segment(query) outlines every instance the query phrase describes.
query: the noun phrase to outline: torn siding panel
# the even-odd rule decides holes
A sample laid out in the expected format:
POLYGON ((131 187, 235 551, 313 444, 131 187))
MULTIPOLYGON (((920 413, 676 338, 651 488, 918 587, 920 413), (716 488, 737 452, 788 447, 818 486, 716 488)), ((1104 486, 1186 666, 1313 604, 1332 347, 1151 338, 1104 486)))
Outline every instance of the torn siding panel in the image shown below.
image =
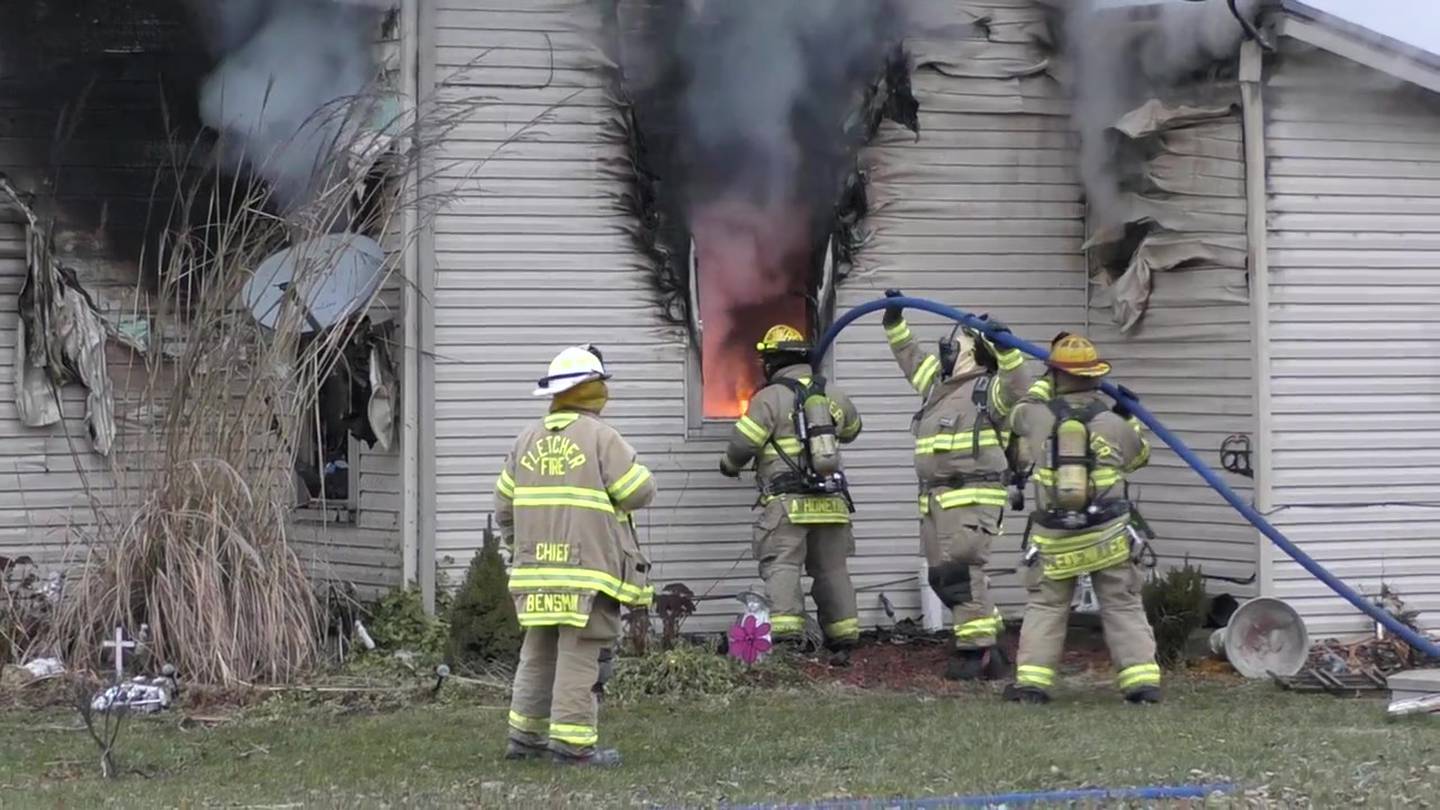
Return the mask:
MULTIPOLYGON (((1253 435, 1255 431, 1251 316, 1248 283, 1243 138, 1235 84, 1223 82, 1201 88, 1181 88, 1163 99, 1152 99, 1120 118, 1114 126, 1133 176, 1125 201, 1124 226, 1092 238, 1096 260, 1119 270, 1096 274, 1090 297, 1090 333, 1114 365, 1117 379, 1139 393, 1153 412, 1209 463, 1218 468, 1220 446, 1233 434, 1253 435)), ((1214 574, 1242 579, 1256 573, 1258 550, 1253 530, 1168 449, 1152 438, 1156 448, 1151 465, 1132 478, 1134 496, 1161 538, 1155 545, 1164 566, 1189 561, 1214 574)), ((1228 483, 1246 498, 1253 487, 1251 479, 1222 471, 1228 483)), ((1225 585, 1236 592, 1249 593, 1255 588, 1225 585)))
MULTIPOLYGON (((1026 336, 1050 334, 1084 321, 1083 195, 1076 171, 1068 105, 1056 81, 1044 72, 1049 50, 1031 35, 1044 16, 1036 3, 1014 2, 922 2, 916 37, 906 42, 914 63, 912 86, 920 105, 920 135, 887 124, 862 157, 871 209, 864 223, 867 235, 848 286, 840 290, 840 310, 876 298, 888 287, 997 315, 1026 336)), ((842 335, 835 349, 835 377, 850 391, 866 420, 866 436, 846 456, 857 503, 856 533, 865 564, 892 571, 891 580, 914 576, 920 552, 910 417, 919 404, 895 364, 876 319, 862 321, 842 335)), ((1005 536, 996 540, 992 568, 1016 565, 1023 516, 1010 515, 1005 536)), ((995 593, 1006 615, 1017 616, 1026 599, 1014 575, 995 576, 995 593)), ((883 588, 902 617, 920 611, 917 579, 883 588)), ((922 339, 932 342, 951 328, 925 313, 909 314, 922 339)), ((879 598, 875 591, 860 594, 862 607, 873 610, 879 598)))
MULTIPOLYGON (((85 392, 74 385, 62 391, 61 406, 66 418, 46 428, 24 428, 15 407, 14 388, 9 382, 18 363, 18 317, 0 318, 0 393, 0 509, 0 556, 29 555, 42 565, 58 564, 66 558, 74 529, 84 530, 94 524, 94 513, 85 492, 85 480, 104 482, 103 468, 90 455, 90 442, 84 420, 85 392)), ((0 204, 0 283, 18 288, 27 276, 26 227, 19 212, 0 204)))
MULTIPOLYGON (((1383 582, 1397 588, 1428 630, 1440 629, 1440 545, 1435 544, 1436 509, 1428 507, 1440 482, 1433 454, 1440 445, 1440 377, 1440 339, 1436 339, 1436 304, 1440 298, 1440 151, 1440 97, 1394 81, 1378 72, 1286 42, 1265 87, 1271 200, 1270 264, 1274 506, 1280 511, 1271 519, 1307 552, 1364 594, 1377 595, 1383 582)), ((1314 636, 1369 633, 1371 623, 1284 556, 1277 554, 1270 590, 1301 610, 1314 636)))
MULTIPOLYGON (((165 225, 174 183, 181 176, 180 157, 190 150, 195 132, 193 80, 203 74, 203 66, 190 63, 196 43, 174 19, 149 19, 131 29, 116 22, 149 5, 174 13, 162 0, 117 4, 92 3, 94 14, 70 14, 67 8, 89 0, 34 5, 36 14, 66 12, 45 24, 46 42, 13 46, 24 26, 6 25, 0 35, 0 167, 26 191, 38 190, 47 229, 54 225, 54 249, 95 302, 106 321, 121 329, 149 324, 141 316, 153 285, 137 269, 142 251, 165 225), (153 36, 137 51, 116 45, 137 33, 153 36), (32 46, 47 58, 30 58, 32 46)), ((7 205, 0 207, 0 367, 0 437, 0 554, 26 553, 49 565, 75 561, 95 523, 91 496, 108 505, 115 501, 115 483, 105 460, 94 456, 83 418, 87 406, 85 389, 71 384, 60 392, 61 421, 47 427, 25 428, 15 404, 14 376, 18 319, 16 302, 25 280, 23 228, 11 222, 7 205)), ((114 385, 117 442, 149 431, 155 422, 139 411, 137 389, 146 383, 145 363, 112 340, 102 347, 114 385)), ((390 475, 362 453, 360 521, 373 527, 394 526, 390 475)), ((368 563, 373 581, 399 565, 398 541, 392 561, 368 563)), ((137 473, 144 464, 129 453, 118 461, 137 473)))

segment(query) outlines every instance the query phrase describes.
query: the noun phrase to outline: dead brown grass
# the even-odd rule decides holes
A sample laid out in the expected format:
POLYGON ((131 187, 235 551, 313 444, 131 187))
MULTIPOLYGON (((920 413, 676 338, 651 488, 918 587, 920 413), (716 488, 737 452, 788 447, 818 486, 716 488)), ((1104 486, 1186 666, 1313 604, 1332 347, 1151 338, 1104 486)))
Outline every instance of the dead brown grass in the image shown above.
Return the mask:
MULTIPOLYGON (((125 412, 150 414, 152 423, 118 439, 113 455, 115 476, 92 490, 99 527, 81 545, 86 555, 70 583, 54 626, 54 644, 69 662, 98 662, 101 640, 118 625, 132 632, 148 624, 152 656, 177 666, 188 680, 219 684, 290 681, 317 664, 324 625, 309 571, 289 543, 287 523, 295 501, 294 463, 306 431, 316 431, 313 406, 320 382, 339 362, 373 302, 364 302, 350 318, 306 338, 306 314, 302 306, 336 256, 313 250, 302 258, 289 298, 272 329, 260 326, 242 302, 245 284, 262 261, 277 250, 329 234, 360 231, 380 238, 389 253, 382 272, 387 280, 396 275, 406 249, 419 232, 421 219, 405 213, 438 208, 421 200, 420 128, 397 118, 378 132, 351 125, 374 110, 371 99, 350 99, 323 114, 341 116, 333 162, 315 171, 312 199, 279 215, 262 188, 239 179, 199 184, 175 208, 184 214, 165 248, 159 295, 136 291, 150 317, 150 346, 136 361, 147 382, 125 412), (361 206, 357 194, 380 155, 390 178, 378 205, 361 206)), ((441 137, 458 113, 454 108, 423 123, 427 139, 441 137)))

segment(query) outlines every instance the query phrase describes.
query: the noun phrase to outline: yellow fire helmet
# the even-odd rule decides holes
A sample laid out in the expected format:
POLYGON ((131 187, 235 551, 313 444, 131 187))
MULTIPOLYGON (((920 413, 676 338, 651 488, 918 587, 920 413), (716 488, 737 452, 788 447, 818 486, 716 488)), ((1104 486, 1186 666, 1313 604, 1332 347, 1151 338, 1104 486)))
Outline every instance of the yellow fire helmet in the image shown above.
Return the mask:
POLYGON ((775 352, 789 352, 808 353, 811 348, 802 332, 788 325, 780 324, 771 327, 756 346, 757 351, 762 353, 775 352))
POLYGON ((1094 378, 1103 377, 1111 371, 1111 365, 1100 359, 1098 351, 1094 343, 1085 337, 1062 332, 1052 343, 1048 365, 1056 370, 1076 376, 1094 378))

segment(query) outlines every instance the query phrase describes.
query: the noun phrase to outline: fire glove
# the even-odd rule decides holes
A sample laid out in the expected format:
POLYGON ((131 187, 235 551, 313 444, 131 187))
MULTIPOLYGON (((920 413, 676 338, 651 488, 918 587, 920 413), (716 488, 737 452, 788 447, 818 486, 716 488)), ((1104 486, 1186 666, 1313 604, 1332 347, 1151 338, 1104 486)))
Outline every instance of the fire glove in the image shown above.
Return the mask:
MULTIPOLYGON (((1113 413, 1127 420, 1133 417, 1133 412, 1126 406, 1122 400, 1117 399, 1112 409, 1113 413)), ((1118 386, 1120 393, 1132 400, 1138 402, 1140 398, 1136 394, 1123 386, 1118 386)))
POLYGON ((740 469, 732 464, 728 456, 722 456, 719 467, 721 474, 729 478, 739 478, 741 473, 740 469))
MULTIPOLYGON (((903 320, 903 307, 889 307, 884 312, 883 321, 883 325, 887 327, 893 326, 899 323, 903 320)), ((885 298, 891 298, 902 297, 904 294, 901 290, 892 288, 885 291, 885 298)))
POLYGON ((992 316, 987 313, 978 316, 979 320, 983 321, 988 328, 984 331, 991 333, 1010 333, 1012 330, 1001 320, 992 316))

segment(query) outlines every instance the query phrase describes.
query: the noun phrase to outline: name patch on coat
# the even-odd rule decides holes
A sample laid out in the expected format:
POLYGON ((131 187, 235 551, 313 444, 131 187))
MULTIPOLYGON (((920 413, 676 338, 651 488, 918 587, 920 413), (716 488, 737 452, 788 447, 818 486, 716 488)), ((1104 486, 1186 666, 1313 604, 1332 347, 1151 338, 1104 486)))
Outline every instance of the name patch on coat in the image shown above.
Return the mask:
POLYGON ((554 563, 568 563, 571 558, 571 548, 569 544, 561 543, 538 543, 535 548, 535 558, 537 562, 554 563))
POLYGON ((534 614, 580 613, 580 601, 581 595, 576 593, 533 593, 525 595, 524 600, 523 613, 534 614))
POLYGON ((572 439, 563 435, 553 435, 539 439, 519 460, 520 465, 527 470, 548 477, 560 477, 585 465, 587 459, 584 453, 572 439))

